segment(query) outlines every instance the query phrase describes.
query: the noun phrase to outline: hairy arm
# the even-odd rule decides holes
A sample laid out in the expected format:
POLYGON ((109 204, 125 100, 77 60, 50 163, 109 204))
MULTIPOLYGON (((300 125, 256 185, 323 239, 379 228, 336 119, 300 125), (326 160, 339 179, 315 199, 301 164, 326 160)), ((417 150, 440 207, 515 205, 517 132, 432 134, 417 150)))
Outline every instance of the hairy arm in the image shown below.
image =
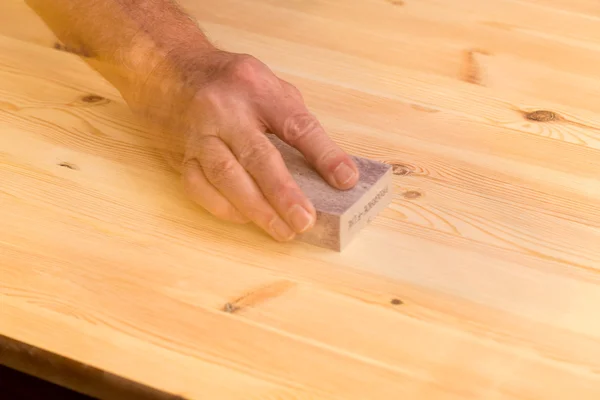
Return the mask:
POLYGON ((173 167, 182 173, 185 190, 194 201, 214 215, 222 219, 239 223, 253 222, 277 240, 284 241, 311 228, 315 223, 316 211, 289 173, 281 155, 264 133, 271 132, 300 151, 311 165, 334 187, 343 190, 353 187, 358 179, 358 171, 351 158, 328 137, 320 123, 306 108, 300 91, 289 83, 279 78, 264 64, 250 55, 227 52, 212 45, 192 18, 173 0, 26 0, 65 45, 86 56, 86 61, 118 89, 134 113, 146 123, 154 137, 154 144, 164 152, 173 167))
POLYGON ((42 18, 59 39, 67 46, 76 50, 80 55, 86 55, 85 60, 123 93, 128 93, 137 85, 143 84, 149 77, 152 72, 158 73, 162 65, 161 73, 167 73, 169 64, 176 62, 168 57, 176 58, 178 52, 185 53, 195 52, 199 56, 205 56, 216 50, 194 21, 173 0, 26 0, 27 4, 42 18))

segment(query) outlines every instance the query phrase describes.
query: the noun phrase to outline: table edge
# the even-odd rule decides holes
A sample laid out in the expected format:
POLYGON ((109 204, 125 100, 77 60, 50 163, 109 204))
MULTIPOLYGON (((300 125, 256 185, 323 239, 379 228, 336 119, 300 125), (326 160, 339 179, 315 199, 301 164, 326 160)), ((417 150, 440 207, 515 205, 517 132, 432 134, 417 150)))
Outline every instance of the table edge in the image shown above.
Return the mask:
POLYGON ((150 400, 187 400, 183 397, 166 392, 94 367, 40 348, 4 335, 0 334, 0 364, 69 389, 95 398, 104 399, 127 400, 131 399, 150 400))

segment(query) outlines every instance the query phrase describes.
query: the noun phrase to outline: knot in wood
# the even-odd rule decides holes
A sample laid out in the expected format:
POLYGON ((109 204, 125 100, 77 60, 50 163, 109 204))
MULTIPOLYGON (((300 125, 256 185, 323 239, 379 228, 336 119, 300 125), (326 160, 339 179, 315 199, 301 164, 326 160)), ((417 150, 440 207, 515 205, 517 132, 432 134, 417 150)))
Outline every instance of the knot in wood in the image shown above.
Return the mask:
POLYGON ((526 114, 525 115, 526 118, 530 120, 541 122, 546 122, 556 120, 558 119, 558 115, 555 113, 551 111, 545 110, 535 110, 537 111, 530 112, 526 114))
POLYGON ((402 176, 411 174, 413 172, 411 167, 407 165, 401 164, 392 164, 392 170, 394 175, 397 175, 402 176))
POLYGON ((407 199, 416 199, 422 196, 422 194, 418 191, 414 190, 410 190, 405 192, 404 191, 403 197, 407 199))
POLYGON ((103 97, 98 95, 91 94, 83 97, 82 96, 82 101, 86 103, 95 103, 104 100, 104 98, 103 97))
POLYGON ((59 166, 67 168, 73 170, 78 170, 78 167, 75 165, 71 163, 67 162, 62 162, 58 164, 59 166))

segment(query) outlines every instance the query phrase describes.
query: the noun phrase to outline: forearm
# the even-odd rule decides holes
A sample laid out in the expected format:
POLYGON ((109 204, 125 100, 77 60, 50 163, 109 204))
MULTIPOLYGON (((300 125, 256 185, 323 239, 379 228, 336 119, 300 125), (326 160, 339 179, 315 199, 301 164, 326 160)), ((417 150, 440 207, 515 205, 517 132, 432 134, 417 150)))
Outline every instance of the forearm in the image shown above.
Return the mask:
POLYGON ((151 74, 176 74, 177 60, 179 52, 188 54, 192 52, 202 55, 214 49, 195 22, 172 0, 26 0, 29 6, 41 17, 60 40, 69 47, 75 49, 82 55, 86 55, 85 60, 123 93, 133 92, 130 88, 143 84, 151 74))

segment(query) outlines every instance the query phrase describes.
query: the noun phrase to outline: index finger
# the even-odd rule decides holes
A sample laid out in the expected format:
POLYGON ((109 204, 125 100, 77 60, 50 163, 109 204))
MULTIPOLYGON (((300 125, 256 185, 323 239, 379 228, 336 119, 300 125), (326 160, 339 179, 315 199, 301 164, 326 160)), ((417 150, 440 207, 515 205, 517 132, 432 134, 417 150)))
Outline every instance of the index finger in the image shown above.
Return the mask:
POLYGON ((261 112, 268 128, 282 140, 302 153, 306 159, 330 185, 342 190, 352 188, 358 182, 359 176, 358 168, 349 155, 345 152, 328 136, 320 123, 314 115, 309 112, 298 90, 287 82, 283 82, 283 95, 276 100, 262 107, 261 112))

